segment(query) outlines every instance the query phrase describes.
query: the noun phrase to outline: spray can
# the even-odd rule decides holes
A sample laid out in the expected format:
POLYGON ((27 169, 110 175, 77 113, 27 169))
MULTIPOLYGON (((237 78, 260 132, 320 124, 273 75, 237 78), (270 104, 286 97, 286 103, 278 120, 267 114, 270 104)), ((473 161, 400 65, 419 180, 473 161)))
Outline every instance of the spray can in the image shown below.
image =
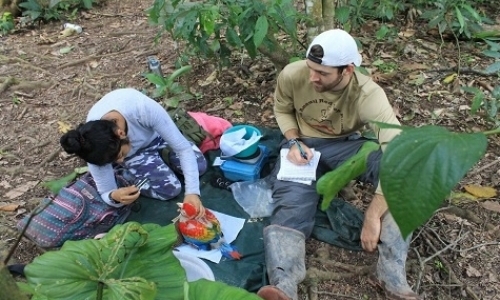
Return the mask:
POLYGON ((81 33, 83 29, 82 28, 80 25, 69 23, 65 23, 63 26, 64 29, 71 29, 75 31, 75 32, 79 34, 80 33, 81 33))
POLYGON ((151 56, 147 57, 147 62, 149 69, 152 73, 156 74, 161 77, 163 77, 163 73, 161 69, 161 65, 159 60, 155 57, 154 56, 151 56))

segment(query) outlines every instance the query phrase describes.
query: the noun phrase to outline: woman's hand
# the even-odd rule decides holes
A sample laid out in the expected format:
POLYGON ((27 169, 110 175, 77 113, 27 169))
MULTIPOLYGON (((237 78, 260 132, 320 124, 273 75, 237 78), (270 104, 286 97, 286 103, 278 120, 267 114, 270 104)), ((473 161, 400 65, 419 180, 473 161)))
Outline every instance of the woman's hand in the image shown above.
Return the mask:
POLYGON ((201 202, 199 195, 195 194, 186 194, 184 198, 184 203, 189 203, 195 207, 197 212, 197 218, 199 217, 203 217, 205 214, 205 209, 201 202))
POLYGON ((136 200, 138 199, 139 195, 140 195, 139 190, 136 186, 129 186, 127 187, 118 188, 118 189, 111 192, 110 197, 115 201, 125 205, 128 205, 132 203, 136 200))

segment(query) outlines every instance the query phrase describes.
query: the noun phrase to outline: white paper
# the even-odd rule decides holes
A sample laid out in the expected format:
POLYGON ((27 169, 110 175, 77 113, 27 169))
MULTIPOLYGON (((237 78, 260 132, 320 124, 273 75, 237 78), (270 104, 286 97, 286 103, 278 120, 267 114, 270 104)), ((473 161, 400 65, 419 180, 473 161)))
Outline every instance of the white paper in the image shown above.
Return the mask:
POLYGON ((288 160, 287 157, 289 150, 288 148, 282 148, 280 151, 280 169, 277 175, 277 180, 296 182, 311 185, 312 181, 316 181, 316 171, 319 161, 321 154, 319 151, 315 151, 312 147, 313 156, 310 162, 306 165, 296 165, 288 160))
POLYGON ((225 133, 221 136, 220 141, 220 148, 223 156, 233 156, 241 152, 246 149, 251 145, 260 140, 262 136, 257 134, 257 132, 253 132, 249 139, 244 139, 244 137, 247 133, 246 128, 242 128, 233 132, 225 133))
POLYGON ((226 161, 220 158, 222 157, 217 157, 214 159, 213 166, 221 166, 223 162, 224 162, 226 161))
MULTIPOLYGON (((221 213, 216 211, 210 210, 216 217, 219 221, 221 225, 221 229, 223 233, 226 243, 232 243, 237 237, 243 226, 245 222, 245 219, 235 217, 221 213)), ((222 257, 222 255, 219 249, 215 249, 208 251, 203 250, 199 250, 190 245, 184 244, 176 248, 178 250, 184 254, 190 255, 201 258, 207 259, 215 263, 219 263, 222 257)))

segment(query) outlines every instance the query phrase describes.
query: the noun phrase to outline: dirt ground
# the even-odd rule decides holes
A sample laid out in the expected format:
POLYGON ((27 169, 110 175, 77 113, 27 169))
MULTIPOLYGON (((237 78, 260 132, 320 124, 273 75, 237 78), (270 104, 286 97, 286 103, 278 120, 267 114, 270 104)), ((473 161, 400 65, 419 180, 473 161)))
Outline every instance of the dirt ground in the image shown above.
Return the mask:
MULTIPOLYGON (((165 37, 154 43, 157 29, 150 25, 144 12, 151 1, 108 0, 103 6, 82 14, 74 21, 84 28, 81 34, 59 38, 62 22, 21 29, 0 39, 0 206, 14 204, 12 211, 0 211, 0 250, 3 254, 14 242, 17 233, 15 222, 32 210, 47 191, 38 183, 67 174, 83 162, 62 152, 59 142, 60 131, 84 121, 87 111, 101 96, 115 88, 128 87, 151 91, 154 87, 140 75, 147 71, 146 56, 155 55, 161 60, 164 74, 173 71, 177 45, 165 37), (8 77, 14 77, 18 82, 4 89, 8 77)), ((365 65, 374 72, 374 77, 385 89, 402 123, 409 125, 436 124, 458 131, 484 130, 492 128, 481 116, 469 116, 471 97, 460 92, 457 84, 478 84, 486 88, 500 84, 498 77, 463 72, 458 80, 448 84, 442 82, 456 64, 458 53, 452 41, 446 40, 440 49, 441 42, 435 33, 422 31, 422 25, 408 23, 391 42, 384 43, 374 40, 373 30, 368 23, 359 37, 364 47, 363 54, 365 65), (384 72, 374 64, 381 59, 386 67, 396 66, 394 72, 384 72)), ((414 234, 409 254, 408 277, 412 286, 428 299, 500 299, 500 233, 499 196, 477 200, 457 196, 449 199, 434 217, 414 234)), ((223 71, 212 81, 205 85, 215 68, 210 62, 193 60, 193 71, 185 81, 193 91, 203 96, 186 104, 188 108, 220 116, 231 121, 276 126, 272 113, 272 97, 276 73, 267 60, 237 59, 241 63, 223 71)), ((311 239, 307 245, 307 266, 321 281, 310 280, 300 285, 300 299, 381 299, 385 298, 367 283, 366 274, 376 261, 376 254, 359 253, 333 247, 311 239)), ((459 193, 469 184, 499 188, 500 183, 500 139, 495 136, 490 138, 487 155, 472 169, 456 189, 459 193)), ((480 51, 475 45, 462 43, 461 48, 462 58, 468 63, 462 67, 483 68, 489 63, 478 55, 480 51)), ((11 262, 26 263, 41 252, 31 243, 23 239, 11 262)), ((356 205, 367 206, 369 195, 364 187, 355 186, 354 191, 360 200, 353 201, 356 205)))

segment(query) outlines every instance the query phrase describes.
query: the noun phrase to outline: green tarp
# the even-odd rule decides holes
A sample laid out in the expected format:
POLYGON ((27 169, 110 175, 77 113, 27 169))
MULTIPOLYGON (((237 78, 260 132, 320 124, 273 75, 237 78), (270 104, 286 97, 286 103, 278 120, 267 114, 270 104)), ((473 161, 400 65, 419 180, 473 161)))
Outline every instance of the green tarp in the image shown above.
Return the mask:
MULTIPOLYGON (((263 285, 267 284, 265 268, 264 249, 262 235, 263 229, 268 223, 268 218, 251 219, 234 199, 230 191, 211 186, 210 182, 213 178, 222 174, 218 167, 211 167, 200 179, 202 201, 205 207, 236 217, 246 219, 245 224, 234 244, 243 256, 242 260, 234 261, 223 259, 217 264, 205 260, 212 270, 217 280, 255 292, 263 285)), ((344 201, 333 201, 328 214, 318 211, 313 237, 332 244, 355 250, 360 250, 359 245, 360 219, 362 221, 362 213, 344 201), (348 227, 340 226, 348 221, 348 227), (335 228, 345 228, 342 230, 331 230, 335 228)), ((141 223, 154 223, 162 225, 170 224, 172 219, 178 215, 176 202, 182 202, 182 196, 166 201, 162 201, 141 197, 139 201, 140 209, 129 216, 128 221, 137 221, 141 223)), ((269 148, 270 154, 268 161, 262 172, 263 177, 269 173, 276 160, 279 144, 283 137, 278 129, 259 128, 264 136, 260 142, 269 148)), ((219 155, 219 151, 211 151, 206 155, 211 163, 219 155)))

